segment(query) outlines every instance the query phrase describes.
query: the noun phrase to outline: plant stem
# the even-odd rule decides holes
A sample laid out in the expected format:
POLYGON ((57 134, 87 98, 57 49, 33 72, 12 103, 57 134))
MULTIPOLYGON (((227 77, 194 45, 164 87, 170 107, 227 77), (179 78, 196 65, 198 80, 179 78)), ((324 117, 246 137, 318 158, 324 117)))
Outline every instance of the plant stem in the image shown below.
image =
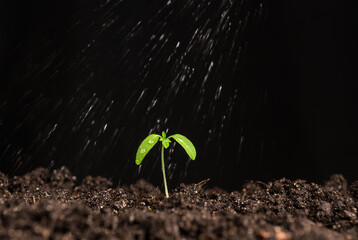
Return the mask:
POLYGON ((167 185, 166 177, 165 172, 164 157, 164 146, 162 143, 161 153, 161 157, 162 169, 164 184, 166 198, 169 198, 168 190, 167 185))

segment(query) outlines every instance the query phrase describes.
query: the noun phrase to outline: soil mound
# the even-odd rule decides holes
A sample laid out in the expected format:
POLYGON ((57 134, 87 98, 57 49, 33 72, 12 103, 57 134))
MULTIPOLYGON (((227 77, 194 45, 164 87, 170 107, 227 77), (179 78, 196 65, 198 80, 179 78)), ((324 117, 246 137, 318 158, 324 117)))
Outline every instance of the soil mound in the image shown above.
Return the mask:
POLYGON ((170 193, 168 200, 158 188, 141 179, 135 185, 114 187, 107 178, 87 176, 81 183, 76 185, 76 179, 66 167, 49 172, 41 167, 25 175, 9 178, 0 172, 0 239, 172 239, 275 239, 279 240, 302 239, 330 239, 334 240, 345 239, 358 239, 358 180, 349 186, 342 175, 334 175, 322 186, 302 180, 281 179, 270 183, 250 182, 244 185, 241 190, 230 193, 218 188, 209 189, 205 187, 206 180, 196 184, 181 185, 170 193))

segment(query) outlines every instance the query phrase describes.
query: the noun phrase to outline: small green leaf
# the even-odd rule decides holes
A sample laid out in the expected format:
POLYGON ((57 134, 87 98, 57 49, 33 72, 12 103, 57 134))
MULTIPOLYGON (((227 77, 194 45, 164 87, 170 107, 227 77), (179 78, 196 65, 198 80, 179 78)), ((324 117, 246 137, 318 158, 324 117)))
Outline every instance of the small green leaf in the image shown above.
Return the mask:
POLYGON ((186 152, 193 161, 196 157, 196 150, 194 146, 190 140, 184 136, 180 134, 175 134, 167 138, 173 138, 184 148, 186 152))
POLYGON ((138 165, 140 165, 146 155, 151 149, 158 141, 159 138, 161 138, 161 136, 156 134, 152 134, 148 136, 147 136, 142 142, 139 147, 136 154, 136 158, 135 163, 138 165))
POLYGON ((163 138, 162 143, 166 149, 168 148, 171 142, 168 138, 165 139, 164 140, 163 138))

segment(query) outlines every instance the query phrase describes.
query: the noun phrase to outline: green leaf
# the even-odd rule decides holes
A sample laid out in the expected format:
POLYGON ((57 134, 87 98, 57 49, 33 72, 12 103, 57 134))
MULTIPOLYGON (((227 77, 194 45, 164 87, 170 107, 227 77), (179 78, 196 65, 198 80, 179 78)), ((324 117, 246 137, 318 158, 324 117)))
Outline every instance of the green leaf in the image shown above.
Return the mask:
POLYGON ((169 139, 166 139, 162 141, 162 143, 166 149, 168 148, 171 142, 169 139))
POLYGON ((161 138, 161 136, 156 134, 152 134, 148 136, 142 141, 142 142, 139 147, 136 154, 136 158, 135 163, 138 165, 140 165, 144 158, 147 154, 158 141, 159 138, 161 138))
POLYGON ((173 138, 184 148, 186 152, 193 161, 196 157, 196 150, 194 146, 190 140, 184 136, 180 134, 175 134, 167 138, 173 138))

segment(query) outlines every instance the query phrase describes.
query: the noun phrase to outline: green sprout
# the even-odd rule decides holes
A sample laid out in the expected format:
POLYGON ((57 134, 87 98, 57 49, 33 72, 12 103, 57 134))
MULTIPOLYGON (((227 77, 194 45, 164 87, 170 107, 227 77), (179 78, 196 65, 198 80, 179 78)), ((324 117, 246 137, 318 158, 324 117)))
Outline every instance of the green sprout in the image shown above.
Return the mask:
POLYGON ((168 148, 171 142, 170 139, 171 138, 175 139, 184 149, 190 158, 193 160, 196 158, 196 150, 194 146, 190 140, 184 136, 180 134, 175 134, 168 137, 166 137, 166 135, 164 131, 162 131, 162 136, 161 136, 157 134, 151 134, 144 139, 137 150, 135 164, 140 165, 144 158, 147 154, 153 147, 158 141, 158 140, 162 142, 161 153, 161 159, 163 178, 164 182, 165 194, 168 199, 169 197, 166 178, 165 172, 164 157, 164 148, 168 148))

